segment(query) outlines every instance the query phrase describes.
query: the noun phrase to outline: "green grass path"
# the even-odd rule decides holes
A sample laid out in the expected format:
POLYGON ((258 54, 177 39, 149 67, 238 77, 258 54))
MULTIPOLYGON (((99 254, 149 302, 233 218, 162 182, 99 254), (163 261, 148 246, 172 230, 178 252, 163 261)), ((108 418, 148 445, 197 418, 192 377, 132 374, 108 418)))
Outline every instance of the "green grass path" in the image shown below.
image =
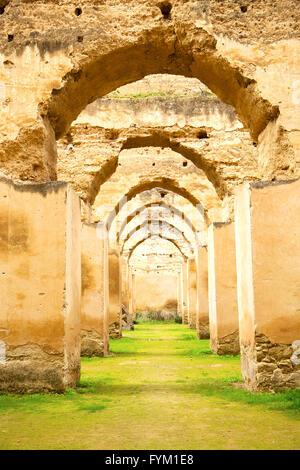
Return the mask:
POLYGON ((70 390, 63 395, 38 395, 22 396, 0 395, 0 449, 153 449, 158 450, 179 449, 300 449, 300 390, 277 394, 251 394, 230 384, 241 380, 239 357, 222 357, 211 354, 208 341, 196 339, 195 332, 177 324, 139 324, 133 332, 125 332, 126 337, 120 340, 112 340, 110 348, 114 354, 105 358, 82 359, 82 378, 77 391, 70 390))

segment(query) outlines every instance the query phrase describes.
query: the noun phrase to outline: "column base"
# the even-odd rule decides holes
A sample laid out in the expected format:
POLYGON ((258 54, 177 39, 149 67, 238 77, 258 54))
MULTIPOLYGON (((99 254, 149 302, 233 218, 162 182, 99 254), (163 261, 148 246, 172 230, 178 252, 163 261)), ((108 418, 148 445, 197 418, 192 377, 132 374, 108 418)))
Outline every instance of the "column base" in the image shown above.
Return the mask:
POLYGON ((54 392, 60 393, 64 392, 66 388, 74 388, 80 379, 80 362, 75 362, 66 366, 64 355, 50 350, 44 350, 35 344, 28 344, 24 346, 11 347, 6 352, 6 356, 0 365, 0 392, 27 393, 54 392))
POLYGON ((252 391, 274 391, 300 387, 300 370, 299 357, 292 345, 273 343, 263 334, 256 334, 255 339, 255 348, 242 346, 241 350, 242 356, 242 372, 245 382, 247 388, 252 391))
POLYGON ((216 339, 210 338, 210 346, 214 354, 223 355, 238 355, 240 352, 239 335, 239 331, 235 331, 235 332, 231 334, 224 337, 219 337, 216 339))
POLYGON ((122 306, 122 330, 134 330, 134 326, 133 319, 127 308, 123 305, 122 306))
POLYGON ((107 353, 105 346, 104 338, 98 332, 94 331, 81 330, 81 357, 104 357, 107 353))
POLYGON ((119 339, 122 338, 122 333, 120 328, 120 324, 119 322, 115 322, 109 325, 109 338, 115 339, 119 339))
POLYGON ((197 338, 200 339, 209 339, 210 337, 209 322, 205 323, 199 323, 198 321, 197 328, 197 338))

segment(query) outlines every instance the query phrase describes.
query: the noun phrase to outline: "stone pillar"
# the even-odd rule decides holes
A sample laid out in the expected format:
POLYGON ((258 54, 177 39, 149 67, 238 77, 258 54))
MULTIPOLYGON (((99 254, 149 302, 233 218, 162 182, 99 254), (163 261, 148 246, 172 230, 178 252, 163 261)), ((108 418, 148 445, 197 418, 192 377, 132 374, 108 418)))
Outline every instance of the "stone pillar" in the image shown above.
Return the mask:
POLYGON ((123 305, 125 306, 128 311, 129 309, 129 268, 127 260, 124 256, 121 256, 121 271, 122 277, 121 275, 122 283, 122 296, 121 300, 123 305))
POLYGON ((81 260, 82 282, 81 313, 81 356, 85 356, 89 357, 96 356, 105 356, 108 352, 108 293, 108 243, 106 227, 95 224, 83 224, 81 238, 81 260))
POLYGON ((109 255, 108 259, 109 265, 109 306, 108 310, 109 326, 109 338, 121 338, 122 334, 121 290, 121 274, 120 257, 120 253, 119 246, 110 241, 109 248, 109 255))
POLYGON ((66 388, 75 386, 80 377, 80 304, 81 282, 80 232, 81 228, 79 199, 67 183, 58 182, 16 185, 5 179, 0 179, 0 186, 0 356, 0 390, 5 391, 27 393, 47 391, 63 392, 66 388))
POLYGON ((189 305, 188 324, 190 329, 196 329, 197 307, 197 267, 195 259, 188 259, 188 274, 189 290, 188 288, 189 294, 189 305))
POLYGON ((200 339, 207 339, 210 337, 209 328, 209 314, 208 291, 208 261, 207 246, 200 246, 197 251, 197 316, 196 321, 197 337, 200 339))
POLYGON ((242 366, 242 373, 247 386, 252 390, 269 390, 300 386, 300 252, 300 180, 296 181, 280 181, 272 183, 255 183, 244 185, 238 193, 235 206, 236 228, 237 262, 238 296, 242 366))
POLYGON ((132 273, 132 318, 135 319, 136 317, 136 274, 134 273, 132 273))
POLYGON ((136 275, 133 271, 131 267, 129 267, 129 280, 128 284, 129 300, 129 312, 133 320, 136 318, 136 275))
POLYGON ((132 269, 133 268, 129 267, 128 272, 128 289, 129 307, 129 312, 132 317, 133 317, 134 306, 133 303, 133 284, 132 269))
POLYGON ((181 271, 177 273, 177 315, 182 318, 183 314, 183 297, 182 278, 182 273, 181 271))
POLYGON ((234 223, 214 223, 209 226, 208 235, 209 280, 209 312, 210 334, 210 347, 215 354, 230 354, 234 355, 239 354, 239 325, 237 299, 236 255, 235 254, 235 238, 234 223))
POLYGON ((189 307, 188 278, 188 265, 187 261, 183 261, 182 272, 182 277, 183 297, 183 308, 182 323, 184 324, 188 324, 188 315, 189 307))

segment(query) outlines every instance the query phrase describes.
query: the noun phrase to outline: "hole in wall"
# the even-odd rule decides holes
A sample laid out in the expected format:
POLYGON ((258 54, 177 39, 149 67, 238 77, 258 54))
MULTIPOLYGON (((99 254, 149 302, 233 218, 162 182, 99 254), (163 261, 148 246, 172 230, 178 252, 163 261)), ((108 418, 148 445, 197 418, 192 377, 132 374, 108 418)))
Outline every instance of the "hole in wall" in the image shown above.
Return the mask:
POLYGON ((76 16, 80 16, 82 13, 82 9, 79 7, 75 9, 75 14, 76 16))
POLYGON ((208 138, 207 132, 205 130, 201 130, 197 135, 197 138, 200 139, 208 138))
POLYGON ((83 36, 78 36, 77 39, 78 42, 83 42, 83 36))
POLYGON ((36 163, 35 162, 32 166, 33 171, 37 171, 41 169, 41 165, 36 163))
POLYGON ((166 20, 170 20, 171 18, 171 12, 172 6, 170 2, 164 2, 160 5, 159 9, 160 8, 162 14, 164 19, 166 20))
POLYGON ((160 193, 161 198, 164 198, 165 197, 167 193, 161 192, 160 193))
POLYGON ((5 7, 3 6, 1 7, 0 8, 0 15, 4 14, 5 10, 5 7))
POLYGON ((241 12, 243 12, 243 13, 247 12, 247 7, 248 6, 245 5, 241 6, 241 12))
POLYGON ((14 35, 12 34, 8 34, 8 42, 12 42, 14 38, 14 35))
POLYGON ((152 163, 152 166, 155 166, 155 163, 152 163))
POLYGON ((184 161, 183 163, 183 167, 187 167, 188 163, 189 162, 184 161))

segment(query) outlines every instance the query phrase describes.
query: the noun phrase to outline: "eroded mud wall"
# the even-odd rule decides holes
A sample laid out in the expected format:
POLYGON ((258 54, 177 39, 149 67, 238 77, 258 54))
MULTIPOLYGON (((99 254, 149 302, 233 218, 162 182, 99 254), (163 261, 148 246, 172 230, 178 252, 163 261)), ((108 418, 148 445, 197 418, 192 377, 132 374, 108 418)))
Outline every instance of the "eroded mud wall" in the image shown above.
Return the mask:
POLYGON ((299 314, 300 304, 299 286, 300 272, 300 207, 299 203, 300 181, 277 183, 262 183, 246 185, 240 190, 236 202, 236 228, 238 297, 242 362, 242 373, 248 388, 255 390, 266 390, 300 386, 299 342, 300 336, 300 318, 299 314))
POLYGON ((108 240, 106 230, 104 226, 100 228, 95 224, 83 224, 81 235, 81 260, 82 278, 81 301, 81 356, 103 356, 107 354, 108 350, 108 306, 109 302, 108 293, 108 240))
POLYGON ((80 303, 81 281, 80 256, 80 206, 79 199, 66 183, 57 182, 43 184, 15 185, 3 178, 0 182, 0 230, 0 263, 1 267, 0 288, 0 336, 2 352, 0 366, 0 390, 23 392, 52 391, 60 392, 69 387, 75 386, 80 377, 80 303))

